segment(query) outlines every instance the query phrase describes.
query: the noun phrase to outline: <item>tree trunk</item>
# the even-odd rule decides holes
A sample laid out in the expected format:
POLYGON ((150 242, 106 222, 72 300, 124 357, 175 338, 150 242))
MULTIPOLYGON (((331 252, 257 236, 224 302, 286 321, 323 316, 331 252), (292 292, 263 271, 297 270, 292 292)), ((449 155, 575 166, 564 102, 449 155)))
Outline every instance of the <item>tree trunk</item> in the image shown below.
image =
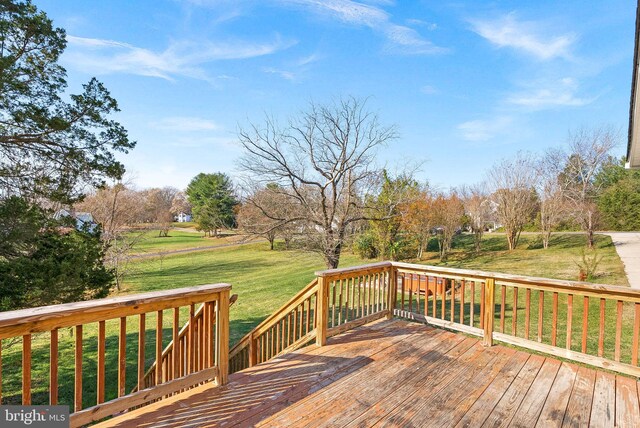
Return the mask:
POLYGON ((481 242, 483 234, 483 231, 481 230, 476 230, 474 233, 474 241, 475 251, 476 253, 480 252, 481 248, 481 242))
POLYGON ((270 244, 270 250, 274 250, 274 244, 275 238, 269 237, 268 240, 270 244))

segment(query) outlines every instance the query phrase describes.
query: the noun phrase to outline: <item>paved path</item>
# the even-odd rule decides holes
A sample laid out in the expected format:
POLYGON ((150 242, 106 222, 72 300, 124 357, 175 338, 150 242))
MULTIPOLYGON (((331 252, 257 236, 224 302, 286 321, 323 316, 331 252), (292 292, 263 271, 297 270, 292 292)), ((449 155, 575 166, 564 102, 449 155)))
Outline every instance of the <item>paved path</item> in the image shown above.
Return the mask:
POLYGON ((621 259, 624 265, 626 275, 631 288, 640 289, 640 232, 610 232, 612 233, 605 233, 610 236, 621 259))

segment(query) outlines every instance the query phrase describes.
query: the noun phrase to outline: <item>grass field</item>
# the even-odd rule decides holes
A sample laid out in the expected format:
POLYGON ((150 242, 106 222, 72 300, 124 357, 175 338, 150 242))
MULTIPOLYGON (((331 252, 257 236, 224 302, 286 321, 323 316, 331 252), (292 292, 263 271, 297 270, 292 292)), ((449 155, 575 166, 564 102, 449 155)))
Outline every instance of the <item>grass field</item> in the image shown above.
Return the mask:
MULTIPOLYGON (((298 251, 270 251, 265 242, 186 254, 170 255, 160 258, 145 259, 135 262, 135 270, 127 279, 121 294, 133 293, 223 282, 233 284, 233 293, 239 296, 237 303, 231 308, 230 335, 232 344, 280 306, 314 278, 314 271, 324 268, 320 255, 298 251)), ((579 260, 584 240, 581 235, 558 235, 553 238, 552 248, 543 250, 534 236, 523 236, 519 250, 507 253, 504 235, 486 236, 483 245, 486 251, 477 256, 470 250, 472 238, 465 236, 457 237, 453 252, 445 266, 468 268, 575 280, 578 270, 574 262, 579 260)), ((12 344, 5 339, 2 349, 2 362, 5 369, 2 378, 3 403, 20 403, 20 368, 21 351, 20 340, 12 344)), ((33 402, 46 404, 48 387, 49 334, 38 334, 33 339, 33 402)), ((84 329, 83 391, 85 408, 95 404, 95 376, 97 341, 97 325, 86 325, 84 329)), ((60 402, 70 405, 73 395, 73 329, 64 329, 60 334, 60 402)), ((621 263, 608 237, 597 237, 599 252, 603 257, 596 282, 624 285, 626 281, 621 263)), ((107 321, 107 399, 114 398, 116 393, 118 320, 107 321)), ((192 247, 194 242, 217 242, 221 240, 200 238, 190 232, 172 232, 170 238, 150 238, 145 251, 150 252, 192 247)), ((129 317, 127 332, 127 390, 134 387, 136 375, 137 335, 137 317, 129 317)), ((155 345, 155 318, 151 313, 147 318, 147 366, 152 362, 155 345)), ((345 253, 341 261, 341 267, 373 262, 345 253)), ((171 338, 171 317, 165 313, 164 344, 171 338)), ((421 263, 440 264, 436 252, 429 252, 421 263)), ((186 319, 186 313, 182 313, 181 322, 186 319)))
MULTIPOLYGON (((195 231, 183 231, 171 230, 168 237, 159 237, 158 231, 150 230, 142 233, 141 239, 135 244, 134 253, 139 254, 163 252, 167 252, 189 248, 196 248, 214 246, 240 242, 244 237, 236 234, 228 233, 223 234, 216 238, 210 237, 205 237, 203 233, 195 231)), ((130 235, 138 237, 138 232, 134 232, 130 235)))

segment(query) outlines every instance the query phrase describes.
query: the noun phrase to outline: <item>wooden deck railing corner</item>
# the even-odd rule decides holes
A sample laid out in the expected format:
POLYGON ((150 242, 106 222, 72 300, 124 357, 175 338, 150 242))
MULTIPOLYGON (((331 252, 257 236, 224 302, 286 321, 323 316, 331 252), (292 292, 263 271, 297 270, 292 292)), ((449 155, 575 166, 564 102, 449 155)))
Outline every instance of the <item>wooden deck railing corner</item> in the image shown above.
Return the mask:
MULTIPOLYGON (((214 284, 163 291, 146 293, 0 313, 0 339, 22 337, 22 401, 24 405, 45 403, 32 403, 32 335, 39 333, 49 334, 49 405, 60 404, 58 393, 61 379, 58 374, 61 335, 57 334, 60 328, 74 327, 74 339, 68 345, 73 347, 74 362, 73 379, 68 379, 73 387, 71 426, 81 426, 163 398, 210 380, 220 385, 226 383, 228 373, 229 303, 231 286, 227 284, 214 284), (84 409, 85 398, 83 381, 85 336, 90 330, 84 326, 97 324, 96 387, 95 405, 84 409), (133 393, 126 394, 128 317, 138 316, 137 329, 137 388, 133 393), (150 377, 146 380, 146 337, 149 318, 155 318, 155 365, 150 377), (107 361, 116 361, 117 385, 115 393, 107 393, 107 361), (110 319, 117 321, 117 348, 111 349, 107 346, 107 323, 110 319), (165 320, 169 321, 174 348, 163 348, 165 320), (181 316, 188 319, 186 330, 180 328, 181 308, 186 309, 181 316), (195 320, 195 305, 200 303, 201 316, 195 320), (170 311, 171 317, 163 318, 164 311, 170 311), (116 355, 115 359, 106 358, 112 352, 116 355)), ((3 367, 0 362, 0 380, 3 367)))

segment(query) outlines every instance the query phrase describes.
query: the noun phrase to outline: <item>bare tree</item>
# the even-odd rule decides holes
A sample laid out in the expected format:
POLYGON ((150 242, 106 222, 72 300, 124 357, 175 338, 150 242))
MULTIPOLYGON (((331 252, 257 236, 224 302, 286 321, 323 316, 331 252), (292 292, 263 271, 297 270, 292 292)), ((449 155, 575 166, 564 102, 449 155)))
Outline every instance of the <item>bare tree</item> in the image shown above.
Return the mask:
POLYGON ((493 192, 491 197, 496 204, 496 214, 506 233, 509 251, 515 249, 524 225, 532 219, 537 203, 537 197, 535 191, 537 180, 537 172, 533 158, 530 154, 518 153, 515 157, 497 162, 488 172, 487 181, 493 192))
POLYGON ((567 206, 565 198, 565 194, 561 179, 563 166, 565 159, 564 153, 557 149, 550 149, 541 158, 538 165, 538 192, 540 200, 540 224, 543 246, 544 249, 548 248, 552 231, 565 217, 567 213, 567 206))
POLYGON ((246 234, 265 238, 269 242, 271 251, 274 249, 274 243, 280 228, 285 224, 281 221, 273 219, 266 215, 265 212, 271 213, 275 215, 279 214, 278 209, 278 198, 279 194, 267 188, 256 191, 238 210, 237 217, 238 227, 246 234))
POLYGON ((464 207, 464 209, 469 221, 469 226, 474 236, 474 247, 476 252, 479 252, 481 248, 481 243, 485 228, 492 218, 492 212, 491 202, 486 187, 486 183, 479 183, 479 184, 468 186, 463 186, 459 191, 464 207))
POLYGON ((146 201, 145 208, 150 221, 155 224, 159 231, 159 237, 167 237, 173 220, 173 215, 172 210, 174 198, 179 193, 178 189, 171 187, 165 187, 163 188, 154 188, 146 190, 146 201))
POLYGON ((433 222, 437 227, 437 235, 439 246, 441 260, 446 260, 451 248, 453 238, 456 233, 462 226, 464 213, 464 207, 462 202, 455 192, 449 195, 439 194, 433 201, 431 214, 433 218, 433 222))
POLYGON ((263 126, 253 124, 247 129, 239 129, 239 139, 246 152, 239 163, 242 169, 254 183, 274 183, 279 186, 277 191, 286 203, 296 208, 285 214, 273 212, 259 201, 251 200, 266 216, 283 224, 295 223, 304 230, 308 246, 321 252, 328 268, 338 267, 342 249, 352 224, 367 218, 364 208, 366 194, 372 194, 371 188, 379 179, 380 171, 374 165, 375 155, 378 147, 397 137, 395 128, 382 126, 376 115, 366 110, 366 102, 353 98, 347 98, 331 105, 310 104, 309 108, 282 128, 271 118, 267 117, 263 126))
POLYGON ((170 211, 172 215, 176 216, 182 213, 187 214, 191 214, 192 207, 189 202, 185 193, 179 190, 174 196, 172 202, 170 211))
POLYGON ((103 244, 106 250, 105 263, 114 270, 117 290, 120 290, 125 276, 130 272, 133 248, 144 238, 145 230, 133 231, 128 228, 138 222, 140 218, 144 216, 144 207, 141 201, 140 193, 127 187, 124 183, 118 182, 111 186, 100 189, 93 194, 86 197, 82 203, 76 205, 77 208, 90 212, 95 220, 101 225, 103 244))
POLYGON ((601 185, 595 178, 607 160, 610 152, 618 143, 619 135, 613 129, 605 127, 590 129, 582 128, 569 135, 569 154, 561 177, 565 195, 573 215, 585 233, 588 247, 592 249, 594 242, 594 232, 598 222, 598 212, 596 204, 596 198, 599 193, 601 185))

